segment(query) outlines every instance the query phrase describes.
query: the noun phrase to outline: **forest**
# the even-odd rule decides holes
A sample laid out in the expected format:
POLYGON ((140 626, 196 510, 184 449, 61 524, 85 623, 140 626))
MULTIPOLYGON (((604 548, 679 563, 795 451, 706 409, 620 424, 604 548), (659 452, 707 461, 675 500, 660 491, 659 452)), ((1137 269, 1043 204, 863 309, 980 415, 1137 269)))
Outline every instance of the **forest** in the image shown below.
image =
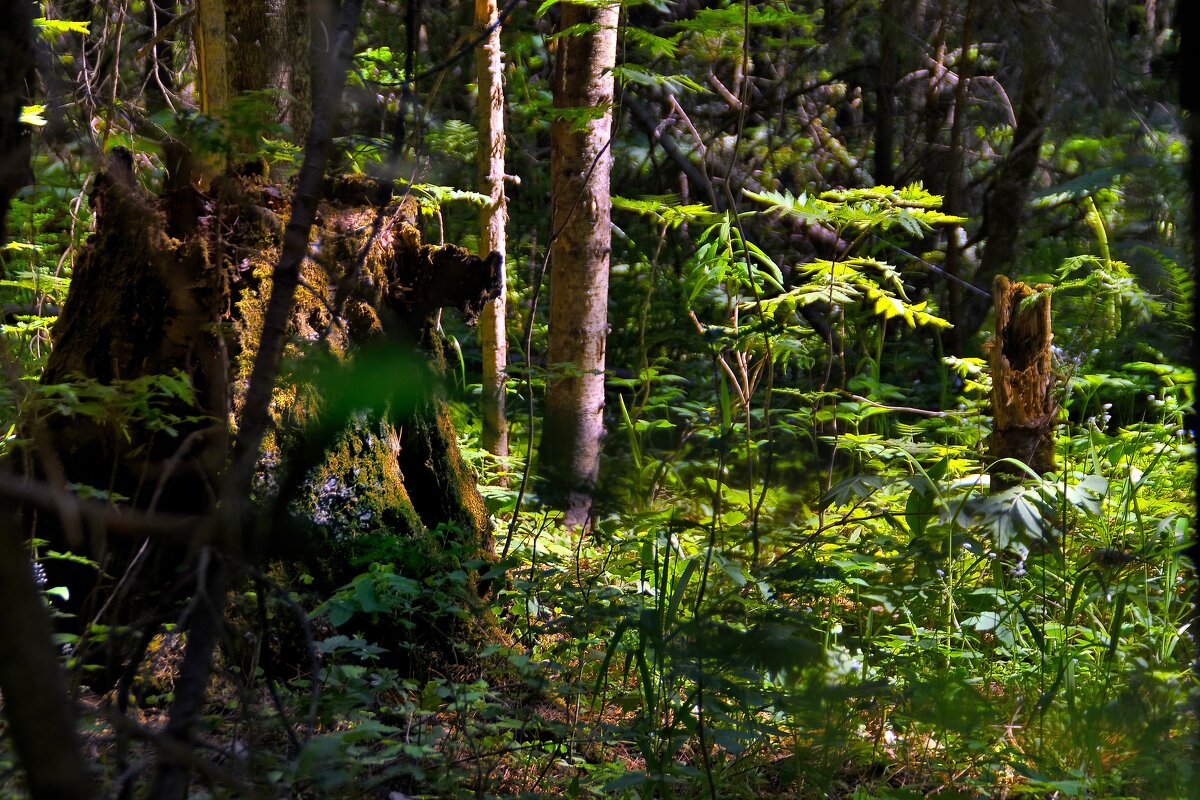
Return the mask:
POLYGON ((0 0, 0 797, 45 800, 232 798, 766 798, 770 799, 1200 798, 1200 623, 1196 610, 1195 224, 1200 83, 1185 78, 1199 8, 1181 0, 0 0))

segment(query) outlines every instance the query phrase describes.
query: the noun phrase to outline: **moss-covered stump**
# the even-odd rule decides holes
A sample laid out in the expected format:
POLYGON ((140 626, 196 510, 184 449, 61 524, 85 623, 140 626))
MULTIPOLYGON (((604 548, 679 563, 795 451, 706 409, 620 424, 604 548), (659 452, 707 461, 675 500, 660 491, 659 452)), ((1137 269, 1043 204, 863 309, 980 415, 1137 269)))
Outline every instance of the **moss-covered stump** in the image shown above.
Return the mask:
MULTIPOLYGON (((95 228, 75 266, 70 291, 54 330, 54 347, 41 380, 43 401, 31 405, 33 440, 25 468, 59 486, 75 484, 121 505, 175 514, 199 515, 209 512, 228 447, 229 378, 225 329, 230 318, 231 275, 211 253, 219 224, 207 204, 204 215, 193 221, 194 234, 180 239, 167 234, 169 222, 162 203, 140 188, 126 154, 113 154, 107 170, 96 177, 89 199, 95 213, 95 228)), ((26 510, 26 525, 32 535, 49 541, 51 550, 70 550, 96 560, 100 572, 72 561, 50 560, 45 563, 49 585, 66 587, 69 595, 60 601, 78 629, 104 609, 103 623, 125 624, 168 610, 162 603, 143 603, 147 595, 135 586, 172 586, 181 560, 178 546, 167 547, 156 541, 140 542, 92 529, 84 542, 79 520, 26 510)))
POLYGON ((1059 408, 1054 394, 1055 378, 1052 366, 1051 342, 1052 338, 1050 285, 1042 284, 1034 287, 999 276, 995 281, 993 294, 996 314, 996 333, 989 343, 989 358, 992 376, 993 429, 989 444, 991 458, 997 461, 1012 460, 1007 463, 1000 463, 993 469, 992 490, 997 491, 1020 483, 1024 473, 1010 462, 1016 461, 1026 465, 1040 475, 1055 469, 1055 429, 1059 408))
MULTIPOLYGON (((379 188, 358 179, 330 182, 293 312, 284 374, 278 382, 271 410, 275 424, 264 449, 255 490, 264 521, 259 527, 277 564, 321 576, 325 592, 353 578, 371 559, 388 559, 420 581, 491 552, 491 526, 473 476, 463 462, 439 386, 445 368, 435 318, 441 307, 459 308, 469 320, 499 291, 499 256, 482 259, 454 246, 432 247, 421 243, 412 203, 393 203, 381 211, 369 202, 379 188), (418 394, 400 398, 367 391, 357 400, 354 386, 323 386, 322 380, 347 381, 364 346, 423 361, 418 394)), ((245 394, 290 204, 288 194, 261 177, 221 177, 205 192, 175 184, 159 198, 142 190, 124 158, 113 157, 91 194, 97 220, 54 334, 55 348, 42 382, 48 386, 81 381, 94 389, 95 403, 39 405, 28 469, 61 484, 80 484, 107 492, 114 502, 139 508, 198 515, 210 512, 228 455, 230 427, 245 394), (115 412, 104 400, 124 392, 124 404, 115 412)), ((136 615, 110 597, 141 543, 113 546, 103 531, 93 531, 87 544, 69 536, 51 515, 30 513, 30 531, 60 549, 83 551, 100 561, 104 576, 69 574, 51 576, 71 589, 74 612, 89 615, 102 606, 110 613, 100 621, 125 625, 136 615)), ((178 546, 151 545, 164 553, 157 566, 130 574, 121 586, 143 611, 168 609, 161 587, 186 585, 177 572, 188 560, 178 546)), ((468 604, 479 602, 473 581, 467 582, 468 604)))

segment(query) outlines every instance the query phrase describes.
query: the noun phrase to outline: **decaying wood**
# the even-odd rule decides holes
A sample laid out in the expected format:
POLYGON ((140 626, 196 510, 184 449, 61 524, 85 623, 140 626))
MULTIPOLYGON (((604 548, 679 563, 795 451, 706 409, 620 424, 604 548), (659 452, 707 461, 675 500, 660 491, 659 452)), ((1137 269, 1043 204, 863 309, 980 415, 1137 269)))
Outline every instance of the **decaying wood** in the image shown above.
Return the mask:
MULTIPOLYGON (((296 293, 318 211, 319 194, 332 149, 334 122, 339 113, 341 91, 352 54, 352 45, 361 9, 361 0, 348 0, 341 13, 331 67, 339 78, 329 83, 306 140, 304 157, 288 223, 282 235, 278 260, 273 271, 274 287, 265 310, 255 358, 237 420, 238 432, 224 472, 219 505, 212 512, 213 528, 224 534, 225 550, 238 557, 244 552, 253 471, 270 421, 269 408, 283 353, 296 293)), ((205 698, 216 646, 221 634, 229 572, 222 553, 203 548, 198 554, 188 641, 176 688, 176 697, 163 735, 188 750, 205 698)), ((154 800, 180 800, 187 796, 192 769, 190 763, 178 758, 162 758, 150 793, 154 800)))
MULTIPOLYGON (((993 294, 996 312, 996 333, 989 343, 989 357, 992 376, 993 429, 990 441, 990 455, 993 460, 1013 459, 1026 465, 1039 475, 1055 469, 1054 434, 1058 414, 1051 349, 1051 287, 1045 283, 1034 287, 999 276, 995 281, 993 294)), ((1000 464, 993 471, 993 491, 1019 483, 1023 473, 1016 466, 1000 464)))
MULTIPOLYGON (((292 197, 260 176, 221 177, 206 191, 174 185, 160 198, 145 191, 118 156, 95 181, 96 228, 77 266, 73 287, 60 318, 45 382, 63 384, 83 378, 101 386, 125 385, 138 377, 182 371, 196 388, 193 404, 173 400, 167 409, 181 418, 174 436, 151 431, 143 420, 41 413, 27 471, 49 499, 26 507, 26 530, 64 549, 77 549, 105 564, 105 578, 81 567, 52 577, 54 584, 72 587, 72 610, 84 624, 102 607, 108 622, 137 623, 137 613, 154 609, 154 623, 171 601, 161 596, 168 587, 189 585, 181 569, 189 550, 216 542, 201 531, 187 548, 176 535, 157 536, 147 527, 145 552, 137 535, 107 536, 107 516, 68 514, 78 530, 90 532, 89 542, 70 541, 59 515, 48 505, 67 483, 87 485, 125 498, 118 505, 142 513, 153 507, 152 519, 197 519, 212 512, 229 459, 230 420, 242 410, 263 331, 292 197), (141 585, 124 600, 111 596, 139 550, 138 568, 120 588, 141 585)), ((444 362, 435 328, 439 308, 457 308, 470 321, 499 290, 500 257, 479 258, 455 246, 434 247, 421 243, 412 203, 393 203, 380 212, 370 202, 380 193, 376 185, 352 179, 326 182, 317 212, 317 251, 299 266, 295 306, 286 321, 283 358, 293 363, 322 363, 312 383, 288 377, 271 393, 264 449, 255 470, 256 507, 269 512, 275 479, 290 465, 295 479, 282 512, 254 525, 278 543, 246 547, 243 555, 314 556, 293 538, 298 528, 317 541, 321 590, 332 590, 362 570, 362 558, 384 535, 406 543, 429 574, 447 568, 443 524, 455 531, 454 559, 472 558, 490 551, 490 523, 473 475, 461 458, 447 408, 437 389, 444 362), (396 403, 358 385, 357 354, 363 347, 392 354, 381 369, 418 364, 388 386, 423 393, 396 403), (349 509, 339 516, 320 506, 327 485, 349 509)))

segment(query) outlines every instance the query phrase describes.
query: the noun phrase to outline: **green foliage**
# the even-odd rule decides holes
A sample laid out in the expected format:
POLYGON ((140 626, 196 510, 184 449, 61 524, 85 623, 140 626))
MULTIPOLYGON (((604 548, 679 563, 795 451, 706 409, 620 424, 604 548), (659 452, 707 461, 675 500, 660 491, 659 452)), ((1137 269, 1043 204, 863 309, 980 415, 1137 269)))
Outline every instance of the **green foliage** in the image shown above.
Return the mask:
POLYGON ((50 19, 43 17, 33 19, 34 27, 44 39, 53 39, 66 33, 90 34, 90 23, 85 21, 81 22, 68 20, 50 19))
MULTIPOLYGON (((482 453, 472 399, 480 357, 471 335, 446 315, 457 344, 455 417, 469 458, 488 482, 505 472, 510 486, 483 486, 504 561, 467 561, 448 529, 405 540, 375 514, 356 528, 355 575, 324 597, 276 592, 309 627, 314 660, 243 670, 227 652, 219 684, 241 690, 207 708, 205 741, 250 742, 244 762, 236 745, 222 764, 274 797, 536 797, 1177 797, 1194 783, 1194 570, 1183 555, 1194 528, 1194 374, 1180 364, 1195 286, 1187 264, 1185 142, 1157 97, 1151 113, 1110 115, 1062 94, 1069 131, 1047 128, 1016 278, 1052 284, 1058 387, 1057 471, 990 492, 988 366, 970 337, 952 357, 941 340, 958 313, 945 258, 956 236, 960 280, 971 280, 983 194, 1012 145, 1010 46, 978 19, 980 42, 961 48, 955 19, 904 20, 895 45, 907 96, 881 111, 875 85, 885 62, 879 1, 855 4, 709 3, 696 12, 661 2, 623 4, 621 82, 626 96, 658 113, 651 132, 618 111, 612 144, 615 183, 606 452, 595 531, 565 531, 518 476, 535 451, 501 462, 482 453), (960 146, 965 174, 955 214, 921 184, 875 185, 877 121, 894 110, 896 181, 950 181, 947 104, 964 69, 971 71, 960 146), (682 157, 723 195, 717 210, 693 172, 681 188, 682 157), (466 602, 475 574, 494 589, 485 608, 466 602), (463 632, 494 621, 503 634, 484 643, 463 632), (825 233, 833 246, 814 246, 807 231, 825 233)), ((17 376, 0 389, 0 453, 23 444, 22 414, 171 436, 190 423, 191 386, 177 374, 115 384, 36 384, 76 251, 89 228, 84 166, 38 152, 35 189, 15 199, 0 299, 17 309, 1 323, 17 376)), ((400 15, 374 8, 349 80, 365 124, 348 123, 340 144, 346 169, 371 173, 389 150, 383 133, 406 99, 405 176, 427 223, 455 242, 476 236, 474 98, 467 66, 435 91, 405 74, 400 15)), ((552 120, 583 126, 609 109, 554 109, 548 81, 559 38, 554 0, 505 21, 509 171, 511 331, 529 329, 530 350, 514 333, 509 404, 514 443, 537 431, 544 374, 544 341, 538 266, 552 236, 545 164, 552 120)), ((300 153, 273 119, 273 96, 246 95, 218 117, 160 111, 152 119, 202 153, 294 164, 300 153)), ((361 353, 353 368, 302 366, 288 380, 316 387, 334 421, 419 401, 424 372, 378 354, 361 353)), ((456 48, 459 6, 427 10, 418 62, 456 48)), ((362 520, 368 493, 352 467, 329 486, 328 518, 362 520)), ((1156 68, 1126 41, 1092 43, 1118 53, 1135 99, 1156 68)), ((157 159, 155 143, 120 126, 118 109, 97 110, 106 138, 157 159)), ((88 22, 37 21, 48 41, 89 33, 88 22)), ((285 627, 230 635, 275 646, 285 627)), ((114 86, 142 81, 128 63, 114 67, 114 86)), ((40 127, 47 107, 30 105, 21 119, 40 127)), ((92 487, 68 486, 80 496, 122 502, 92 487)), ((12 773, 8 749, 0 746, 0 772, 12 773)))
POLYGON ((31 390, 26 399, 30 419, 37 419, 52 415, 70 418, 85 418, 111 426, 127 441, 133 441, 132 429, 136 427, 152 435, 160 433, 177 438, 181 424, 198 422, 203 419, 192 414, 180 413, 181 409, 193 409, 196 403, 190 377, 178 370, 171 374, 149 375, 135 379, 105 384, 81 378, 63 384, 41 384, 31 390))

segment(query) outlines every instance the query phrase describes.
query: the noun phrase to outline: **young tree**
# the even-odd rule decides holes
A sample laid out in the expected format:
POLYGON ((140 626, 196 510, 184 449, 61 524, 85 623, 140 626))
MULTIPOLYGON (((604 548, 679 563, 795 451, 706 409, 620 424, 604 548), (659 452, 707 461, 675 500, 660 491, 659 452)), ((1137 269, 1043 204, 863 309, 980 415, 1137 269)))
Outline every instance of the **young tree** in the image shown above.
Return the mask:
MULTIPOLYGON (((1059 12, 1052 0, 1024 0, 1014 4, 1019 34, 1021 65, 1019 97, 1012 146, 994 174, 984 206, 984 226, 987 241, 980 264, 972 281, 978 286, 989 286, 994 278, 1011 270, 1016 263, 1033 178, 1038 167, 1042 144, 1054 103, 1055 76, 1062 56, 1054 33, 1058 28, 1054 21, 1059 12)), ((956 335, 960 342, 980 328, 991 305, 991 299, 977 295, 963 298, 961 317, 952 320, 959 329, 956 335)))
POLYGON ((480 191, 489 198, 480 212, 480 252, 498 252, 501 266, 499 295, 485 307, 479 324, 483 351, 483 446, 496 456, 506 457, 509 451, 505 401, 506 370, 507 366, 505 268, 507 207, 504 186, 505 158, 504 95, 500 25, 496 0, 475 0, 475 22, 480 31, 488 33, 476 48, 478 92, 480 191))
POLYGON ((612 112, 619 4, 562 2, 560 31, 553 83, 553 100, 556 116, 552 123, 551 160, 553 208, 552 220, 550 329, 547 358, 550 367, 541 450, 541 473, 549 483, 551 494, 563 507, 567 525, 582 525, 588 520, 599 469, 600 446, 603 429, 605 350, 607 331, 608 274, 611 250, 610 191, 612 112))

